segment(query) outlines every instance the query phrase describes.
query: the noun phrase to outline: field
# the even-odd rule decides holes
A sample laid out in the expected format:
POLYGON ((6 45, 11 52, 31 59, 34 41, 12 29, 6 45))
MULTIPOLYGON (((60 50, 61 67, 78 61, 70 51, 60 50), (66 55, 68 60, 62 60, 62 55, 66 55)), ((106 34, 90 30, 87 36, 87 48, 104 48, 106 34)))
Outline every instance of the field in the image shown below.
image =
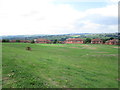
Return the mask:
POLYGON ((118 46, 116 45, 112 45, 82 44, 38 44, 18 43, 3 43, 2 50, 2 63, 3 69, 3 88, 117 88, 118 86, 118 46), (25 48, 29 45, 32 49, 31 51, 27 51, 25 48))

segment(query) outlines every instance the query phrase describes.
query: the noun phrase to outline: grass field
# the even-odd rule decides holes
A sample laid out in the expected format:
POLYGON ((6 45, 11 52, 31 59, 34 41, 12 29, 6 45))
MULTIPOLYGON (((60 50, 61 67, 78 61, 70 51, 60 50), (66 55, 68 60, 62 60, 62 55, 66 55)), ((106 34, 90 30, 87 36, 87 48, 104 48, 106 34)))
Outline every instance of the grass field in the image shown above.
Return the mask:
POLYGON ((2 56, 3 76, 3 88, 55 88, 117 88, 118 86, 118 46, 114 45, 110 45, 84 44, 38 44, 18 43, 3 43, 2 50, 2 56), (30 51, 25 50, 25 46, 26 47, 29 46, 33 49, 30 51))

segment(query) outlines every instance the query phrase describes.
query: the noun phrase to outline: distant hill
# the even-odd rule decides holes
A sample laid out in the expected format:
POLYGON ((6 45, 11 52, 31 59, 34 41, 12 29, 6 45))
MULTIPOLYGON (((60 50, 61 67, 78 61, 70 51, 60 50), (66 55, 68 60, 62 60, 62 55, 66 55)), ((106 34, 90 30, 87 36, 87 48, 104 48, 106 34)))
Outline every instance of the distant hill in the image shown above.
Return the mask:
POLYGON ((94 38, 98 38, 105 39, 113 37, 114 38, 118 38, 120 35, 120 33, 98 33, 100 34, 96 33, 74 33, 70 34, 66 34, 54 35, 40 35, 42 34, 38 35, 40 34, 36 35, 19 35, 5 36, 0 36, 0 39, 4 39, 15 40, 32 40, 38 38, 43 38, 51 40, 55 40, 56 39, 62 41, 66 40, 68 38, 81 38, 82 39, 89 38, 93 39, 94 38))

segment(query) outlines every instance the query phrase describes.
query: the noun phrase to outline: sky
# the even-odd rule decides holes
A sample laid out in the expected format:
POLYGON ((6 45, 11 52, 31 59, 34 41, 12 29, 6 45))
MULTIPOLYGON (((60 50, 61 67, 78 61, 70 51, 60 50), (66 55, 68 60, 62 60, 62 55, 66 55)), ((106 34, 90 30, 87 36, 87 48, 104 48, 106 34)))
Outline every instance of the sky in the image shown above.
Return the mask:
POLYGON ((59 34, 78 33, 111 33, 118 32, 118 0, 0 0, 0 35, 24 35, 43 34, 59 34))

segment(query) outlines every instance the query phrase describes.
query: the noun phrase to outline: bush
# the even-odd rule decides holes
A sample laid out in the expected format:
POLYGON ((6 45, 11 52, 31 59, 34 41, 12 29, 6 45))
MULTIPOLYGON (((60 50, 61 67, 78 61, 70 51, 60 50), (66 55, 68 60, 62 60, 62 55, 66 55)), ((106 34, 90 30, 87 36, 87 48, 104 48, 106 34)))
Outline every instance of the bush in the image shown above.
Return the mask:
POLYGON ((86 38, 85 41, 85 43, 91 43, 91 39, 90 38, 86 38))
POLYGON ((16 42, 20 42, 20 40, 16 40, 16 42))
POLYGON ((3 39, 2 42, 9 42, 9 40, 7 39, 3 39))
POLYGON ((33 41, 32 39, 31 43, 35 43, 34 39, 33 41))
POLYGON ((56 38, 53 42, 53 44, 56 44, 58 41, 56 38))

